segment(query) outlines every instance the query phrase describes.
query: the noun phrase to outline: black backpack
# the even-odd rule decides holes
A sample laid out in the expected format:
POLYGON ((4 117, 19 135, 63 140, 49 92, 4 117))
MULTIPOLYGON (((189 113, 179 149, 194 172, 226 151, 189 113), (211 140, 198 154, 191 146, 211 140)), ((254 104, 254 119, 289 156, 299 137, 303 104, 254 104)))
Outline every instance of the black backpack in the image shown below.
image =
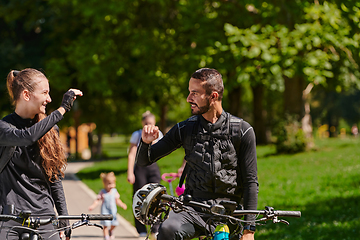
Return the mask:
MULTIPOLYGON (((241 128, 243 120, 243 119, 234 116, 229 113, 226 113, 228 117, 229 121, 227 121, 227 124, 232 125, 227 129, 231 129, 229 131, 228 137, 231 137, 231 140, 237 152, 238 148, 239 149, 241 142, 241 128)), ((190 147, 184 149, 187 151, 186 149, 192 148, 195 144, 196 136, 196 132, 199 124, 200 118, 198 115, 194 115, 188 119, 188 121, 185 127, 185 132, 184 136, 185 138, 183 144, 184 146, 188 146, 190 147)), ((180 188, 183 184, 188 170, 188 165, 186 164, 185 166, 182 174, 179 181, 179 186, 180 188)))

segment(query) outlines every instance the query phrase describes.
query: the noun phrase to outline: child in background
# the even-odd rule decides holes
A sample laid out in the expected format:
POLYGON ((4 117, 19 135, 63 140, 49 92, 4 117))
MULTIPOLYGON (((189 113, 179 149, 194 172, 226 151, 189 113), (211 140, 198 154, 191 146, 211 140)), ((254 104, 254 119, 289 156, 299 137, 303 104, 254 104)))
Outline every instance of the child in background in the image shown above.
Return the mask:
POLYGON ((97 196, 96 200, 93 203, 89 208, 89 211, 91 211, 98 205, 100 201, 102 201, 101 210, 101 214, 113 214, 113 220, 104 220, 100 222, 103 226, 104 240, 115 239, 113 231, 115 227, 119 224, 116 217, 117 211, 117 206, 118 206, 126 210, 128 206, 120 200, 120 195, 116 189, 116 178, 114 172, 109 173, 101 173, 100 177, 102 180, 105 188, 101 190, 97 196))

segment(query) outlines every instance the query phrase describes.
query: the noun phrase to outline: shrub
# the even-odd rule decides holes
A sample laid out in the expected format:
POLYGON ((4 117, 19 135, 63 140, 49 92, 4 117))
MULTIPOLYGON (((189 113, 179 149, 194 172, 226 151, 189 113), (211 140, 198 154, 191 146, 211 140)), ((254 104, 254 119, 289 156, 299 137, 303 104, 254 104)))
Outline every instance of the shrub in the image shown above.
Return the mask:
POLYGON ((302 152, 306 150, 307 140, 303 131, 301 128, 301 123, 300 123, 296 120, 288 116, 289 117, 286 117, 284 121, 279 124, 277 134, 277 139, 275 143, 276 147, 276 152, 279 153, 293 153, 302 152))

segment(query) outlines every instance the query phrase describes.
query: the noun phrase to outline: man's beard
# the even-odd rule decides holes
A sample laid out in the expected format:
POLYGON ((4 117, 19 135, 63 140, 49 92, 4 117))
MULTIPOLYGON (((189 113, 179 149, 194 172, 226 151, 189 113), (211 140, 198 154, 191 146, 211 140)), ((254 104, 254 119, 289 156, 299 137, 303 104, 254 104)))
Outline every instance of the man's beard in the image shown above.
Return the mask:
POLYGON ((210 107, 210 102, 208 98, 207 100, 207 104, 204 106, 198 107, 200 106, 196 105, 199 109, 198 110, 192 109, 191 112, 193 115, 201 115, 209 111, 210 107))

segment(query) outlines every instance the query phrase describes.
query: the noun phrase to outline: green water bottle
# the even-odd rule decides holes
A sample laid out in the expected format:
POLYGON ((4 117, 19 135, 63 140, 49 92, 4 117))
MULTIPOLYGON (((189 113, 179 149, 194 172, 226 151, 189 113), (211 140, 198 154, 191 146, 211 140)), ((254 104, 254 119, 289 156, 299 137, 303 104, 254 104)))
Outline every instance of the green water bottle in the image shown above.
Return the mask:
POLYGON ((229 227, 225 224, 219 224, 216 228, 214 233, 214 237, 213 240, 229 240, 229 233, 230 235, 229 227))

